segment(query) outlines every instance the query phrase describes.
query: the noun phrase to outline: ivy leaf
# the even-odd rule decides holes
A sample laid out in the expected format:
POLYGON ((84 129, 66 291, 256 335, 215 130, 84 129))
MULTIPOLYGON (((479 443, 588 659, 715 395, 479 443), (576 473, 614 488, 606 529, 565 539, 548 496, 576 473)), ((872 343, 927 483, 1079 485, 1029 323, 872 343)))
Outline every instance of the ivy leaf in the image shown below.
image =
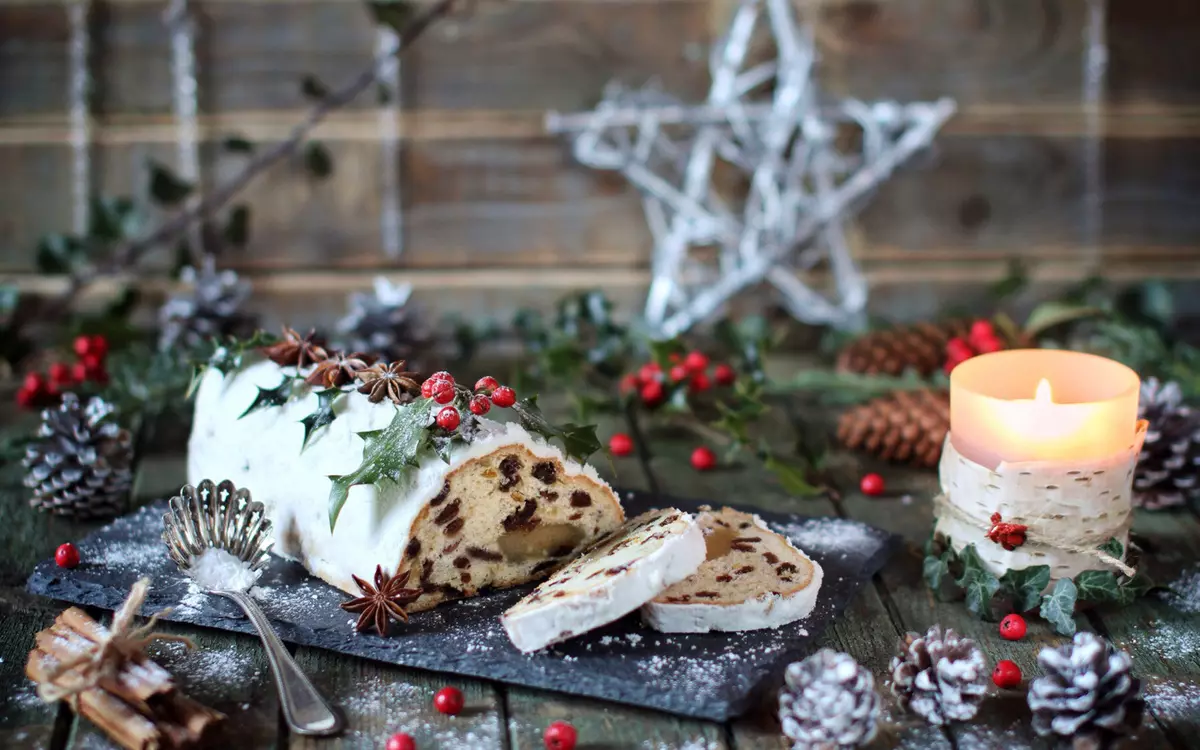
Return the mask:
POLYGON ((254 144, 249 140, 240 136, 232 135, 225 138, 222 144, 225 150, 232 153, 239 153, 250 154, 254 152, 255 148, 254 144))
POLYGON ((416 4, 407 0, 370 0, 367 4, 377 24, 388 26, 398 33, 406 28, 416 13, 416 4))
POLYGON ((250 209, 246 204, 240 204, 231 210, 223 232, 224 239, 227 244, 239 247, 243 247, 248 243, 249 233, 250 209))
POLYGON ((1148 593, 1155 588, 1153 581, 1143 573, 1137 572, 1133 578, 1124 578, 1119 582, 1118 595, 1116 601, 1123 606, 1127 605, 1148 593))
POLYGON ((1103 602, 1118 601, 1120 597, 1119 587, 1116 575, 1112 571, 1096 570, 1087 570, 1080 573, 1074 580, 1077 590, 1078 600, 1090 602, 1103 602))
POLYGON ((1099 550, 1119 560, 1123 558, 1124 548, 1120 541, 1114 537, 1110 537, 1107 541, 1098 547, 1099 550))
POLYGON ((1063 324, 1083 319, 1105 315, 1105 311, 1098 307, 1059 301, 1050 301, 1041 304, 1034 308, 1027 318, 1024 328, 1024 333, 1029 336, 1035 338, 1049 330, 1063 324))
POLYGON ((310 142, 305 149, 304 158, 305 167, 311 176, 317 179, 325 179, 333 173, 333 160, 328 148, 318 142, 310 142))
POLYGON ((773 473, 786 492, 797 497, 813 497, 821 494, 823 489, 809 482, 805 468, 794 463, 785 461, 769 454, 763 458, 764 467, 773 473))
POLYGON ((1074 635, 1077 626, 1073 618, 1077 599, 1077 586, 1069 579, 1064 578, 1057 580, 1053 589, 1050 593, 1043 596, 1039 612, 1042 617, 1054 626, 1055 631, 1062 635, 1074 635))
POLYGON ((362 464, 350 474, 330 476, 329 514, 331 532, 353 486, 364 484, 378 485, 385 479, 395 482, 401 481, 419 465, 423 453, 433 448, 431 432, 428 428, 433 419, 431 412, 432 400, 421 398, 405 406, 396 408, 396 413, 389 425, 381 430, 358 433, 365 443, 362 464))
POLYGON ((301 82, 301 91, 304 96, 310 99, 319 100, 326 98, 329 93, 328 87, 313 74, 306 74, 301 82))
POLYGON ((305 449, 311 436, 316 430, 326 426, 333 422, 337 416, 333 409, 333 403, 344 393, 339 389, 329 389, 317 392, 318 400, 318 409, 301 420, 305 430, 302 444, 301 453, 305 449))
POLYGON ((512 407, 517 416, 522 427, 529 431, 537 434, 548 440, 556 439, 560 440, 567 456, 583 462, 591 455, 600 449, 601 444, 596 435, 595 425, 577 425, 573 423, 567 423, 560 426, 551 425, 537 407, 536 396, 521 400, 512 407))
POLYGON ((943 581, 945 577, 949 572, 949 558, 951 553, 948 551, 939 556, 930 554, 924 558, 923 569, 923 574, 926 581, 931 590, 936 593, 940 590, 943 581))
POLYGON ((994 595, 999 591, 1001 584, 995 575, 986 567, 973 545, 968 545, 960 555, 963 566, 963 574, 955 583, 966 591, 966 606, 971 612, 985 620, 992 620, 991 603, 994 595))
POLYGON ((287 402, 292 393, 294 380, 285 376, 280 385, 272 389, 258 388, 258 393, 251 405, 239 416, 239 420, 254 412, 264 408, 280 406, 287 402))
POLYGON ((1009 569, 1000 580, 1005 591, 1012 597, 1014 607, 1017 612, 1027 612, 1037 607, 1043 592, 1050 582, 1050 570, 1048 565, 1042 565, 1019 569, 1009 569))
POLYGON ((152 160, 150 164, 150 194, 156 203, 165 206, 175 206, 192 194, 194 188, 191 184, 178 177, 174 172, 160 163, 152 160))

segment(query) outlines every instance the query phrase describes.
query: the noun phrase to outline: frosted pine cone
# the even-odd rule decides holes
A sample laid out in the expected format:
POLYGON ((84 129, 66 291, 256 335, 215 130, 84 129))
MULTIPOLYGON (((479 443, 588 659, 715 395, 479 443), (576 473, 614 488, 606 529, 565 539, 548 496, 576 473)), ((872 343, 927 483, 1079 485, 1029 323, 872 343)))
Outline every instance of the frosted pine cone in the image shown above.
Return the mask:
POLYGON ((1139 402, 1139 418, 1148 420, 1149 424, 1136 469, 1133 486, 1135 504, 1152 510, 1181 505, 1196 488, 1200 467, 1200 413, 1183 404, 1181 392, 1177 382, 1160 383, 1156 378, 1149 378, 1142 384, 1139 402))
POLYGON ((849 748, 868 743, 875 735, 880 703, 872 675, 847 654, 823 649, 804 660, 789 665, 785 674, 785 684, 779 694, 779 716, 784 734, 793 741, 794 750, 849 748))
POLYGON ((229 335, 244 335, 254 328, 253 319, 241 309, 251 293, 249 284, 240 280, 234 270, 216 271, 214 257, 207 255, 200 269, 189 267, 183 269, 179 280, 190 287, 188 292, 170 298, 159 310, 160 337, 159 348, 163 351, 177 347, 192 349, 214 337, 229 335))
POLYGON ((100 397, 91 397, 84 405, 74 393, 63 395, 61 404, 42 412, 43 421, 36 438, 26 449, 24 464, 27 470, 24 484, 33 490, 32 506, 56 515, 86 518, 115 515, 123 509, 132 484, 132 466, 133 453, 131 435, 110 418, 114 408, 100 397))
POLYGON ((419 361, 432 346, 432 336, 422 322, 415 308, 408 303, 412 289, 410 284, 394 285, 381 277, 374 279, 374 294, 355 293, 350 296, 348 314, 336 324, 341 346, 349 351, 359 351, 375 355, 386 361, 406 360, 427 372, 431 363, 419 361))
POLYGON ((911 632, 901 641, 899 654, 892 662, 892 691, 904 706, 934 725, 943 725, 952 721, 968 721, 975 715, 986 692, 987 668, 982 652, 973 640, 960 636, 952 629, 943 630, 935 624, 922 636, 911 632))
POLYGON ((1055 648, 1045 648, 1039 653, 1038 662, 1045 674, 1032 682, 1027 698, 1033 717, 1033 727, 1040 736, 1055 736, 1062 746, 1078 750, 1100 750, 1111 747, 1117 738, 1136 729, 1141 724, 1143 704, 1138 695, 1140 682, 1129 674, 1133 663, 1128 653, 1117 650, 1100 637, 1088 632, 1078 632, 1071 643, 1055 648))

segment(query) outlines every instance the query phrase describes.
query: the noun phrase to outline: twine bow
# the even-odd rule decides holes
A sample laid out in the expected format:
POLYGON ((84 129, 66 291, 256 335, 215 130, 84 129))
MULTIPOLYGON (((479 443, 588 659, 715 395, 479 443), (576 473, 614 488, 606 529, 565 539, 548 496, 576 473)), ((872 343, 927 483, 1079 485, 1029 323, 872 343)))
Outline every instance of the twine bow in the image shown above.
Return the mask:
POLYGON ((99 640, 89 645, 73 658, 58 662, 47 671, 45 680, 38 685, 38 696, 49 703, 65 699, 75 706, 79 694, 99 686, 102 681, 115 680, 124 662, 141 654, 149 643, 156 641, 182 642, 189 648, 195 647, 188 637, 152 632, 157 620, 171 610, 166 609, 151 616, 145 624, 136 628, 132 626, 133 619, 144 600, 150 584, 150 578, 142 578, 134 584, 128 597, 114 615, 112 623, 99 640))

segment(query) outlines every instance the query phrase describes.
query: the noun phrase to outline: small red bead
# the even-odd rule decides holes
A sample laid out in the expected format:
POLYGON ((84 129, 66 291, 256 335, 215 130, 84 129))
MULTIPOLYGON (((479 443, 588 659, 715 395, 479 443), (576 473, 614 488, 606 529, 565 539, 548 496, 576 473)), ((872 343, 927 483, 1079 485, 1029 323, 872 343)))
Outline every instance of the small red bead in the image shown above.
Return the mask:
POLYGON ((74 339, 72 348, 76 355, 80 357, 84 357, 93 351, 93 340, 91 336, 81 335, 74 339))
POLYGON ((647 406, 654 406, 658 404, 663 400, 665 393, 662 383, 656 380, 653 380, 643 385, 640 391, 640 397, 643 403, 647 406))
POLYGON ((386 743, 385 750, 416 750, 417 746, 413 737, 406 733, 401 732, 391 736, 386 743))
POLYGON ((543 739, 546 750, 574 750, 577 742, 577 731, 571 724, 561 721, 555 721, 548 726, 544 732, 543 739))
POLYGON ((675 364, 669 371, 669 377, 672 382, 680 382, 688 379, 690 372, 683 364, 675 364))
POLYGON ((489 394, 500 386, 499 382, 493 376, 484 376, 475 382, 474 391, 489 394))
POLYGON ((505 386, 500 386, 493 391, 491 395, 492 404, 502 408, 508 408, 513 406, 516 401, 516 396, 515 392, 511 387, 505 386))
POLYGON ((610 437, 609 444, 610 451, 613 455, 620 456, 626 456, 632 454, 634 450, 634 443, 632 439, 629 435, 622 433, 617 433, 610 437))
POLYGON ((437 413, 436 420, 438 426, 444 429, 452 431, 458 428, 461 420, 461 415, 455 407, 451 406, 446 406, 437 413))
POLYGON ((714 378, 718 385, 727 386, 734 384, 737 376, 733 367, 727 364, 718 364, 714 370, 714 378))
POLYGON ((1014 662, 1010 660, 1001 660, 997 664, 993 672, 992 678, 995 685, 1003 689, 1012 689, 1018 687, 1022 681, 1022 674, 1019 666, 1014 662))
POLYGON ((1026 635, 1027 629, 1027 624, 1024 618, 1019 614, 1013 613, 1004 617, 1000 623, 999 628, 1000 635, 1006 639, 1011 640, 1020 640, 1026 635))
POLYGON ((105 358, 109 350, 109 345, 105 336, 98 334, 90 336, 90 352, 101 359, 105 358))
POLYGON ((690 458, 691 464, 697 471, 706 471, 716 467, 716 457, 713 451, 709 448, 705 446, 700 446, 693 451, 690 458))
POLYGON ((58 566, 63 568, 72 569, 78 566, 80 562, 80 555, 76 546, 71 543, 64 543, 57 548, 55 555, 55 561, 58 566))
POLYGON ((661 366, 654 362, 650 362, 641 366, 638 371, 638 378, 644 383, 656 380, 658 375, 662 372, 661 366))
POLYGON ((699 373, 705 371, 709 364, 709 358, 701 352, 697 351, 691 351, 686 356, 684 360, 684 365, 691 373, 699 373))
POLYGON ((454 716, 460 713, 464 706, 464 698, 462 693, 459 689, 452 687, 445 687, 438 691, 434 697, 434 706, 436 710, 443 714, 454 716))
POLYGON ((691 392, 698 393, 706 391, 711 388, 711 381, 708 375, 703 372, 699 372, 692 377, 689 383, 689 388, 691 392))
POLYGON ((436 403, 446 405, 455 399, 455 390, 453 385, 446 381, 437 381, 432 387, 432 398, 436 403))
POLYGON ((860 482, 860 489, 863 494, 869 496, 878 496, 883 494, 885 490, 885 483, 883 477, 877 473, 870 473, 863 476, 860 482))
POLYGON ((485 395, 481 394, 477 394, 471 397, 468 405, 471 412, 478 416, 486 415, 491 407, 491 400, 485 395))
POLYGON ((627 374, 621 378, 619 388, 620 392, 624 394, 636 392, 641 387, 641 381, 636 374, 627 374))
POLYGON ((27 390, 36 392, 44 389, 46 385, 46 381, 43 375, 37 372, 30 372, 25 375, 22 387, 27 390))

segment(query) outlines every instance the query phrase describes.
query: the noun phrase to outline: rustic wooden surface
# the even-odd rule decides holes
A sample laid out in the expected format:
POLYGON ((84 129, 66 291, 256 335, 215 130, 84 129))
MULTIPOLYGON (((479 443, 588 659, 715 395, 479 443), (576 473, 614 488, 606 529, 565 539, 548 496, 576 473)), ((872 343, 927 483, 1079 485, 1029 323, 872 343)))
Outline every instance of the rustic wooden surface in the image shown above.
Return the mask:
MULTIPOLYGON (((633 708, 380 664, 313 649, 296 648, 296 657, 323 690, 348 716, 348 731, 339 739, 318 741, 286 735, 260 648, 254 638, 171 624, 170 631, 193 636, 201 650, 193 655, 169 648, 159 656, 191 694, 227 713, 230 717, 213 747, 378 748, 394 730, 411 731, 421 748, 538 750, 544 726, 560 718, 578 727, 582 748, 787 750, 767 702, 746 717, 722 726, 633 708), (457 718, 442 717, 431 708, 432 694, 445 685, 459 686, 466 694, 467 710, 457 718)), ((827 462, 841 497, 803 500, 789 497, 767 473, 743 467, 700 474, 689 468, 688 456, 696 441, 689 434, 642 422, 635 426, 647 454, 594 462, 606 477, 620 485, 780 511, 858 519, 903 535, 906 545, 825 633, 821 645, 850 653, 874 673, 881 688, 900 635, 938 623, 968 633, 982 644, 990 665, 1005 657, 1019 662, 1027 678, 1037 675, 1036 654, 1042 647, 1063 642, 1041 622, 1031 621, 1028 638, 1014 643, 999 638, 995 624, 974 620, 960 603, 935 601, 921 579, 921 546, 931 526, 930 500, 935 488, 934 474, 880 465, 845 452, 832 451, 827 462), (874 500, 857 493, 857 478, 867 470, 882 470, 888 482, 889 497, 874 500)), ((110 744, 85 721, 78 721, 65 709, 40 704, 21 672, 35 632, 46 625, 61 607, 23 592, 23 580, 36 561, 52 554, 58 543, 83 536, 96 525, 50 519, 27 508, 18 465, 0 468, 0 618, 0 742, 5 748, 109 748, 110 744)), ((1099 632, 1132 653, 1149 702, 1148 721, 1136 737, 1121 747, 1190 748, 1200 726, 1200 653, 1193 646, 1200 633, 1200 615, 1186 613, 1164 600, 1150 596, 1123 610, 1101 608, 1081 616, 1081 627, 1099 632)), ((991 691, 976 721, 943 729, 931 727, 902 711, 884 688, 884 720, 873 748, 993 748, 1000 750, 1049 747, 1031 733, 1023 691, 991 691)), ((1195 570, 1200 559, 1200 523, 1193 509, 1170 513, 1137 512, 1135 528, 1150 552, 1146 563, 1155 579, 1167 583, 1195 570)), ((828 430, 832 415, 794 398, 776 399, 761 436, 779 446, 789 446, 797 434, 828 430)), ((181 446, 165 446, 142 462, 136 489, 140 502, 166 496, 184 477, 181 446)), ((635 430, 622 416, 601 419, 600 434, 635 430)), ((33 421, 28 415, 5 421, 18 431, 33 421)))

